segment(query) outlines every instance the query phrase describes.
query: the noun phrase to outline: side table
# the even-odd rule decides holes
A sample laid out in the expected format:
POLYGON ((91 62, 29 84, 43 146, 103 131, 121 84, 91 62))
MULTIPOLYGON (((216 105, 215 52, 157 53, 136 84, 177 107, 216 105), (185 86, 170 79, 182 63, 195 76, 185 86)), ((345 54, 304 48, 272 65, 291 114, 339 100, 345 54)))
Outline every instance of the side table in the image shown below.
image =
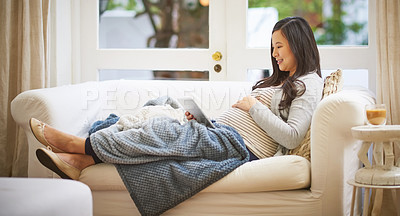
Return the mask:
MULTIPOLYGON (((400 185, 395 186, 375 185, 371 185, 356 183, 353 179, 346 182, 349 184, 353 186, 353 191, 352 196, 351 207, 350 216, 354 216, 354 210, 355 200, 357 188, 365 188, 363 206, 363 216, 372 215, 380 215, 382 205, 383 195, 383 190, 386 189, 390 189, 392 193, 392 198, 394 203, 396 203, 396 189, 400 189, 400 185), (370 192, 371 190, 371 201, 369 198, 370 192)), ((397 207, 395 206, 396 211, 398 211, 397 207)))
MULTIPOLYGON (((384 125, 380 126, 358 126, 351 129, 353 137, 363 141, 362 146, 358 154, 359 159, 363 163, 365 167, 360 169, 356 172, 355 179, 347 182, 353 186, 353 191, 351 215, 353 215, 354 203, 357 187, 365 188, 364 202, 363 215, 368 215, 368 211, 375 215, 379 215, 381 208, 384 189, 390 189, 392 192, 392 197, 395 202, 396 196, 396 189, 400 187, 400 159, 397 159, 397 164, 394 164, 396 160, 393 151, 393 144, 400 145, 400 143, 395 141, 400 141, 400 125, 384 125), (371 164, 368 159, 367 153, 372 143, 373 145, 373 157, 376 164, 371 164), (371 202, 368 202, 368 200, 370 189, 372 189, 371 198, 371 202)), ((396 205, 395 207, 396 211, 398 210, 396 205)))

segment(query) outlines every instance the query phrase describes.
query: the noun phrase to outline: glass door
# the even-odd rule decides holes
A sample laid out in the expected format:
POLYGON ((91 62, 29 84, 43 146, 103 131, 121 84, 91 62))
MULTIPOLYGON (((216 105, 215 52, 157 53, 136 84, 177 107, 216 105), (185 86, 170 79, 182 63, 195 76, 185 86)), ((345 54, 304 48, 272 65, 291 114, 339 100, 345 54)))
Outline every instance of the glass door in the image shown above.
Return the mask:
POLYGON ((187 0, 86 0, 81 2, 81 68, 83 81, 94 80, 123 79, 157 79, 192 80, 226 80, 226 72, 225 19, 225 1, 187 0))

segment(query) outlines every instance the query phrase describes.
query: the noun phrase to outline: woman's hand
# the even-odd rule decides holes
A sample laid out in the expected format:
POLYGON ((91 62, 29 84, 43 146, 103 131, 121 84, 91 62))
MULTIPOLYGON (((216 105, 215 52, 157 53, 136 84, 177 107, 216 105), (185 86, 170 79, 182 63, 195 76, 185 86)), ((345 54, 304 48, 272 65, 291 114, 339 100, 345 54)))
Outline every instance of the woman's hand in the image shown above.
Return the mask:
POLYGON ((234 108, 237 108, 242 110, 246 112, 248 112, 253 105, 256 104, 257 100, 255 97, 251 96, 247 96, 240 100, 231 106, 234 108))
POLYGON ((192 120, 196 120, 192 114, 189 114, 191 113, 187 111, 186 110, 185 115, 188 121, 192 120))

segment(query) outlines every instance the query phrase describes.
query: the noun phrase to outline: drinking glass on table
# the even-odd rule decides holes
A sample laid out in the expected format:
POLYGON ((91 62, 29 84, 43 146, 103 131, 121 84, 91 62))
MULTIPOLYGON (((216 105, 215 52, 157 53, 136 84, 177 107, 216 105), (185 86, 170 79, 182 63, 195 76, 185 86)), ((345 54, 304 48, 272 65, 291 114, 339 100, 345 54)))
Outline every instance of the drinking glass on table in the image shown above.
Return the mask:
POLYGON ((375 125, 377 126, 386 124, 386 108, 385 104, 369 104, 371 105, 366 105, 365 108, 367 123, 370 125, 375 125))

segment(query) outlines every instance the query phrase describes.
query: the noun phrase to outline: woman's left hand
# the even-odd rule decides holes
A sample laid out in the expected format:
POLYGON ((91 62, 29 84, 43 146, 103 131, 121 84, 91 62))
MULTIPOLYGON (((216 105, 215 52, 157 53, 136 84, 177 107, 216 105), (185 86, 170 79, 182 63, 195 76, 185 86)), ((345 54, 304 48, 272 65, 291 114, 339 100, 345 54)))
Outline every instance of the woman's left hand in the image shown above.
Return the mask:
POLYGON ((248 112, 253 105, 256 104, 257 100, 257 99, 252 96, 247 96, 245 97, 234 104, 232 106, 233 108, 237 108, 242 110, 246 112, 248 112))

